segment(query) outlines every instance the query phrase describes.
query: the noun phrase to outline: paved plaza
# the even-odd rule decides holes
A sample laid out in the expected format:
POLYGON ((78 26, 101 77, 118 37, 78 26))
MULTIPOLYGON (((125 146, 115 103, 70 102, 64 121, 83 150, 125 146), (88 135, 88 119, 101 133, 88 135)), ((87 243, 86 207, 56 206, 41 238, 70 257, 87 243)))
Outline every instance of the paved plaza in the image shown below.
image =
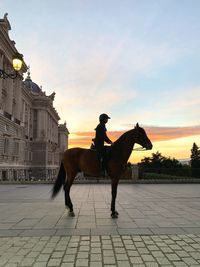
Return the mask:
POLYGON ((64 205, 63 191, 54 200, 50 199, 52 185, 19 185, 0 185, 0 266, 12 267, 17 266, 114 266, 122 267, 129 266, 200 266, 200 185, 181 184, 159 185, 119 184, 116 206, 119 213, 119 219, 111 219, 110 214, 111 185, 83 185, 77 184, 72 186, 71 197, 74 205, 75 217, 69 217, 64 205))

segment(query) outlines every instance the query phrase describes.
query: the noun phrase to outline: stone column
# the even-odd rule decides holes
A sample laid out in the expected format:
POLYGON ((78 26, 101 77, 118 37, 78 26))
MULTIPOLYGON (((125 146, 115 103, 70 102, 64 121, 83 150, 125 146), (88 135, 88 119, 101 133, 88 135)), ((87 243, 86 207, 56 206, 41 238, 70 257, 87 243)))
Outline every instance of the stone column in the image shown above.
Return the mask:
POLYGON ((21 97, 22 89, 21 90, 22 83, 20 78, 17 78, 14 83, 14 89, 13 87, 14 93, 14 95, 16 103, 15 106, 16 104, 16 108, 15 108, 13 116, 17 119, 20 120, 20 110, 22 103, 21 97))
MULTIPOLYGON (((2 100, 2 95, 3 83, 3 79, 0 79, 0 113, 2 113, 2 107, 3 109, 2 100)), ((0 54, 0 69, 3 69, 3 55, 0 54)))
POLYGON ((38 124, 37 131, 37 137, 40 139, 46 139, 46 120, 45 111, 41 109, 38 109, 37 118, 37 126, 38 124))
POLYGON ((139 169, 137 165, 133 165, 131 166, 132 170, 132 180, 138 180, 139 176, 139 169))
POLYGON ((5 107, 5 111, 10 114, 12 115, 13 103, 13 80, 11 79, 7 79, 7 85, 5 89, 7 94, 5 107))

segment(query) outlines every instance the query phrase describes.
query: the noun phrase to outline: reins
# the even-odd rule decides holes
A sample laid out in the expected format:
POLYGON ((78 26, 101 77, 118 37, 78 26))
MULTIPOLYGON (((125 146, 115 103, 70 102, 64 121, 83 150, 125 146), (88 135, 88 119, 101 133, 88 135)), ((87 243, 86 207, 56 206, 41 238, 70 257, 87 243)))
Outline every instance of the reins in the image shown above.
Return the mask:
POLYGON ((134 148, 131 150, 136 151, 146 151, 147 149, 143 147, 137 147, 139 148, 134 148))

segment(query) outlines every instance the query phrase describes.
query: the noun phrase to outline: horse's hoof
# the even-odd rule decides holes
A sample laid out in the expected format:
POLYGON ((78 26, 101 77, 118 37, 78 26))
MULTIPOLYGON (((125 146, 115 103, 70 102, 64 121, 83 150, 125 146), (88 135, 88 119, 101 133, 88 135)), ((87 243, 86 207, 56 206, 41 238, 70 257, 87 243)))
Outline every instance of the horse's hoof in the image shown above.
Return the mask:
POLYGON ((114 218, 118 218, 118 214, 115 212, 113 213, 111 213, 111 217, 114 218))
POLYGON ((118 216, 119 214, 116 210, 114 213, 118 216))
POLYGON ((74 211, 69 211, 69 216, 71 217, 75 217, 75 215, 74 211))

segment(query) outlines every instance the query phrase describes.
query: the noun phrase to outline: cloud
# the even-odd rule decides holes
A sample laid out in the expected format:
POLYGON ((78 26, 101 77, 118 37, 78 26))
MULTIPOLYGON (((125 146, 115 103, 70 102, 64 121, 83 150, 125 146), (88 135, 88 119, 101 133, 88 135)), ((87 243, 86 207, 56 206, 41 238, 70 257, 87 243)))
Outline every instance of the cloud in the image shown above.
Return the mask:
POLYGON ((154 109, 153 113, 151 117, 161 121, 166 121, 172 125, 178 124, 184 126, 189 123, 194 125, 199 123, 199 118, 198 114, 200 113, 200 86, 189 86, 187 87, 175 88, 169 92, 166 90, 159 96, 160 100, 155 101, 154 109))
POLYGON ((196 87, 181 88, 181 89, 176 90, 173 97, 169 103, 170 108, 176 109, 180 108, 178 109, 192 108, 198 105, 199 107, 200 105, 200 86, 196 86, 196 87), (178 106, 177 104, 178 102, 178 106))
POLYGON ((199 135, 200 135, 200 125, 196 126, 180 127, 145 127, 146 131, 148 134, 151 140, 155 142, 159 141, 163 141, 175 139, 192 136, 199 135))
MULTIPOLYGON (((187 137, 200 135, 200 125, 196 125, 198 126, 178 127, 169 127, 145 126, 144 129, 145 129, 147 134, 152 142, 159 142, 166 141, 187 137)), ((95 131, 91 132, 87 131, 87 132, 82 131, 84 132, 80 132, 72 133, 73 134, 69 136, 69 146, 71 147, 78 146, 89 147, 95 135, 95 131)), ((109 138, 114 141, 118 139, 125 131, 109 131, 108 134, 109 138)))

